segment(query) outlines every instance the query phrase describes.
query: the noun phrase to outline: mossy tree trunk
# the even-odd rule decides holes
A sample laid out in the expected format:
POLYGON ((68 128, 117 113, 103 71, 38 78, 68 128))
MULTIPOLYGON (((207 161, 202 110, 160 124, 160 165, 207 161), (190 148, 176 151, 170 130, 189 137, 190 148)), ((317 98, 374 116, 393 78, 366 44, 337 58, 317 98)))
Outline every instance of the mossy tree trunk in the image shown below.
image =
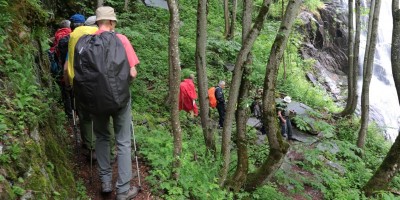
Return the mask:
POLYGON ((229 98, 227 105, 227 111, 225 115, 225 119, 223 128, 222 139, 222 147, 223 165, 220 173, 220 181, 219 179, 220 186, 224 186, 227 176, 229 167, 230 159, 230 145, 231 139, 232 123, 235 111, 238 98, 239 88, 241 84, 241 80, 243 72, 243 66, 247 59, 250 51, 264 24, 266 16, 268 13, 271 1, 272 0, 264 0, 261 8, 253 26, 249 34, 246 38, 240 50, 236 59, 235 67, 230 87, 229 98))
POLYGON ((371 9, 373 12, 373 16, 369 18, 370 23, 371 27, 367 28, 369 29, 368 35, 369 40, 367 40, 367 46, 365 55, 367 63, 364 62, 363 85, 362 89, 361 102, 361 127, 359 133, 357 144, 358 148, 363 148, 365 143, 365 139, 368 127, 369 113, 369 92, 370 84, 372 76, 374 61, 375 48, 376 44, 378 26, 381 0, 375 0, 374 4, 372 4, 371 9))
POLYGON ((225 26, 224 37, 226 38, 228 36, 230 29, 230 25, 229 21, 230 17, 229 6, 229 0, 224 0, 223 4, 224 8, 224 18, 225 26))
POLYGON ((173 156, 174 158, 172 172, 172 176, 176 181, 179 177, 180 159, 179 160, 182 150, 182 136, 180 123, 179 116, 179 111, 178 106, 179 102, 180 78, 181 69, 179 63, 179 49, 178 45, 179 33, 179 21, 180 23, 178 5, 176 0, 167 0, 168 5, 170 14, 169 35, 169 69, 170 73, 169 82, 169 92, 171 97, 170 99, 171 119, 172 129, 174 140, 174 145, 173 156))
POLYGON ((256 170, 255 173, 249 174, 245 187, 245 191, 252 191, 263 184, 270 179, 270 178, 280 166, 287 151, 288 145, 282 141, 282 137, 278 134, 280 131, 278 126, 275 102, 275 92, 279 67, 293 24, 302 3, 302 0, 289 0, 284 17, 282 20, 277 36, 271 49, 264 82, 263 101, 263 123, 266 127, 269 146, 270 151, 267 160, 265 160, 261 167, 256 170))
POLYGON ((200 114, 203 133, 207 150, 211 152, 215 157, 216 149, 215 142, 213 134, 213 130, 211 129, 209 115, 208 87, 208 82, 206 66, 207 62, 206 57, 207 31, 207 0, 198 0, 197 19, 197 31, 195 59, 197 73, 199 92, 200 114))
POLYGON ((229 31, 227 35, 227 40, 232 40, 234 37, 235 26, 237 13, 237 0, 232 0, 232 10, 231 14, 232 13, 230 17, 230 22, 229 31))
MULTIPOLYGON (((240 190, 245 181, 247 177, 248 169, 248 159, 247 140, 246 136, 247 132, 246 129, 246 125, 248 118, 246 111, 247 110, 246 101, 248 97, 248 93, 250 85, 250 81, 248 78, 251 73, 250 65, 252 61, 251 53, 249 53, 247 60, 244 64, 244 72, 242 78, 242 83, 240 87, 238 103, 238 109, 236 113, 236 117, 237 135, 236 139, 237 153, 237 157, 238 157, 236 170, 233 176, 228 183, 228 187, 232 188, 236 193, 240 190)), ((242 43, 246 39, 251 27, 252 17, 251 19, 252 11, 253 0, 243 0, 242 35, 242 43)))
MULTIPOLYGON (((367 196, 371 196, 374 192, 387 189, 387 186, 394 176, 397 175, 400 169, 400 131, 395 142, 392 146, 382 164, 371 178, 363 188, 367 196)), ((391 58, 393 75, 398 97, 400 103, 400 15, 399 0, 393 0, 392 5, 393 23, 392 46, 391 58)))
POLYGON ((355 45, 354 40, 355 40, 354 35, 354 0, 349 0, 348 3, 348 42, 349 46, 348 51, 348 65, 349 69, 347 81, 348 81, 348 91, 346 105, 344 109, 340 114, 340 116, 349 116, 353 114, 355 111, 351 108, 355 108, 354 103, 357 103, 357 99, 353 99, 356 97, 357 91, 357 87, 356 89, 357 84, 353 81, 357 76, 358 75, 354 73, 354 69, 358 67, 358 65, 356 65, 357 61, 355 61, 354 56, 356 53, 354 50, 355 45))

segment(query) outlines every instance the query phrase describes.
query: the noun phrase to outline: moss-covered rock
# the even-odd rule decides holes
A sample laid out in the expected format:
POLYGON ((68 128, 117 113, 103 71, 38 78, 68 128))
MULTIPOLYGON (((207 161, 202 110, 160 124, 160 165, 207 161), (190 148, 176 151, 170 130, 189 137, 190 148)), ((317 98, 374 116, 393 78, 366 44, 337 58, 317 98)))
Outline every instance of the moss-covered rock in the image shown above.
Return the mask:
POLYGON ((5 23, 0 24, 0 68, 0 144, 2 149, 0 153, 0 199, 32 198, 37 199, 73 199, 77 198, 76 186, 70 154, 69 137, 64 127, 66 121, 62 110, 58 108, 57 100, 58 91, 43 82, 43 77, 49 77, 48 70, 43 54, 47 44, 42 43, 48 39, 46 23, 48 19, 47 11, 43 9, 39 0, 18 1, 0 0, 1 21, 5 23))

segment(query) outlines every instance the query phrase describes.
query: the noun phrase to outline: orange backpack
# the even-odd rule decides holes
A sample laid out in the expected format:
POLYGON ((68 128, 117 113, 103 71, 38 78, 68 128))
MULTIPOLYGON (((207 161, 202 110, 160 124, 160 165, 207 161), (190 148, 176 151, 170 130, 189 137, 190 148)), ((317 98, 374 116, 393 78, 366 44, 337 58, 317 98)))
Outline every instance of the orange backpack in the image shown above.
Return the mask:
POLYGON ((212 87, 208 89, 209 105, 212 108, 216 108, 217 104, 217 100, 215 96, 215 90, 216 88, 214 87, 212 87))

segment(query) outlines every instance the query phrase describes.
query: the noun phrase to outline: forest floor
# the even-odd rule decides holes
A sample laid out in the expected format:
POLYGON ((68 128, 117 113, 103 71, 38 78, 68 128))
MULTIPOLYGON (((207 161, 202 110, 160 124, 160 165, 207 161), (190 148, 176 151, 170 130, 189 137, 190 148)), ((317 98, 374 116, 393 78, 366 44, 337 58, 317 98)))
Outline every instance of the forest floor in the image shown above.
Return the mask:
MULTIPOLYGON (((90 160, 86 156, 82 154, 83 150, 79 143, 77 147, 73 141, 74 147, 74 153, 76 154, 74 157, 74 166, 75 176, 77 180, 82 180, 86 189, 87 196, 93 200, 112 200, 116 199, 116 193, 115 184, 117 180, 118 174, 118 163, 117 159, 112 165, 113 171, 113 178, 112 183, 114 187, 112 193, 101 193, 101 182, 98 171, 97 161, 93 161, 91 170, 90 164, 90 160), (79 147, 79 153, 77 152, 79 147)), ((145 180, 148 174, 149 168, 142 159, 138 157, 139 173, 140 175, 141 189, 138 194, 134 199, 137 200, 150 200, 155 199, 151 193, 149 184, 145 180)), ((129 185, 139 187, 139 180, 137 175, 138 170, 137 170, 135 157, 133 155, 132 160, 132 173, 133 177, 129 185)), ((71 127, 69 131, 72 140, 75 140, 74 134, 71 127)), ((133 149, 133 143, 132 145, 132 151, 133 149)))

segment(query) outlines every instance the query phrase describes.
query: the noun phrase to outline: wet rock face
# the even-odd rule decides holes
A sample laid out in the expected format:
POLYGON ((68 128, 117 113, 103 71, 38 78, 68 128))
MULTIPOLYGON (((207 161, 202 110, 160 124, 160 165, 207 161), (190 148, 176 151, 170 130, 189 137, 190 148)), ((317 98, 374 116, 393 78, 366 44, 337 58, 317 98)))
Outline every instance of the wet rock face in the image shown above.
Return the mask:
POLYGON ((346 75, 348 71, 348 60, 347 56, 348 46, 347 8, 340 6, 340 0, 333 0, 331 3, 325 3, 324 8, 319 9, 319 13, 315 14, 304 11, 300 13, 299 18, 302 20, 303 24, 298 30, 305 36, 303 43, 300 49, 300 53, 305 60, 311 58, 316 60, 314 67, 315 67, 317 73, 312 77, 314 85, 322 86, 324 88, 329 92, 336 101, 340 101, 343 97, 342 88, 346 88, 347 84, 346 75))
POLYGON ((330 71, 336 73, 347 72, 347 55, 348 44, 347 40, 348 36, 347 19, 347 11, 336 3, 326 3, 324 8, 319 9, 319 15, 317 15, 304 11, 300 14, 300 18, 303 22, 303 25, 299 31, 306 36, 300 52, 305 58, 312 57, 319 61, 321 65, 330 71))

